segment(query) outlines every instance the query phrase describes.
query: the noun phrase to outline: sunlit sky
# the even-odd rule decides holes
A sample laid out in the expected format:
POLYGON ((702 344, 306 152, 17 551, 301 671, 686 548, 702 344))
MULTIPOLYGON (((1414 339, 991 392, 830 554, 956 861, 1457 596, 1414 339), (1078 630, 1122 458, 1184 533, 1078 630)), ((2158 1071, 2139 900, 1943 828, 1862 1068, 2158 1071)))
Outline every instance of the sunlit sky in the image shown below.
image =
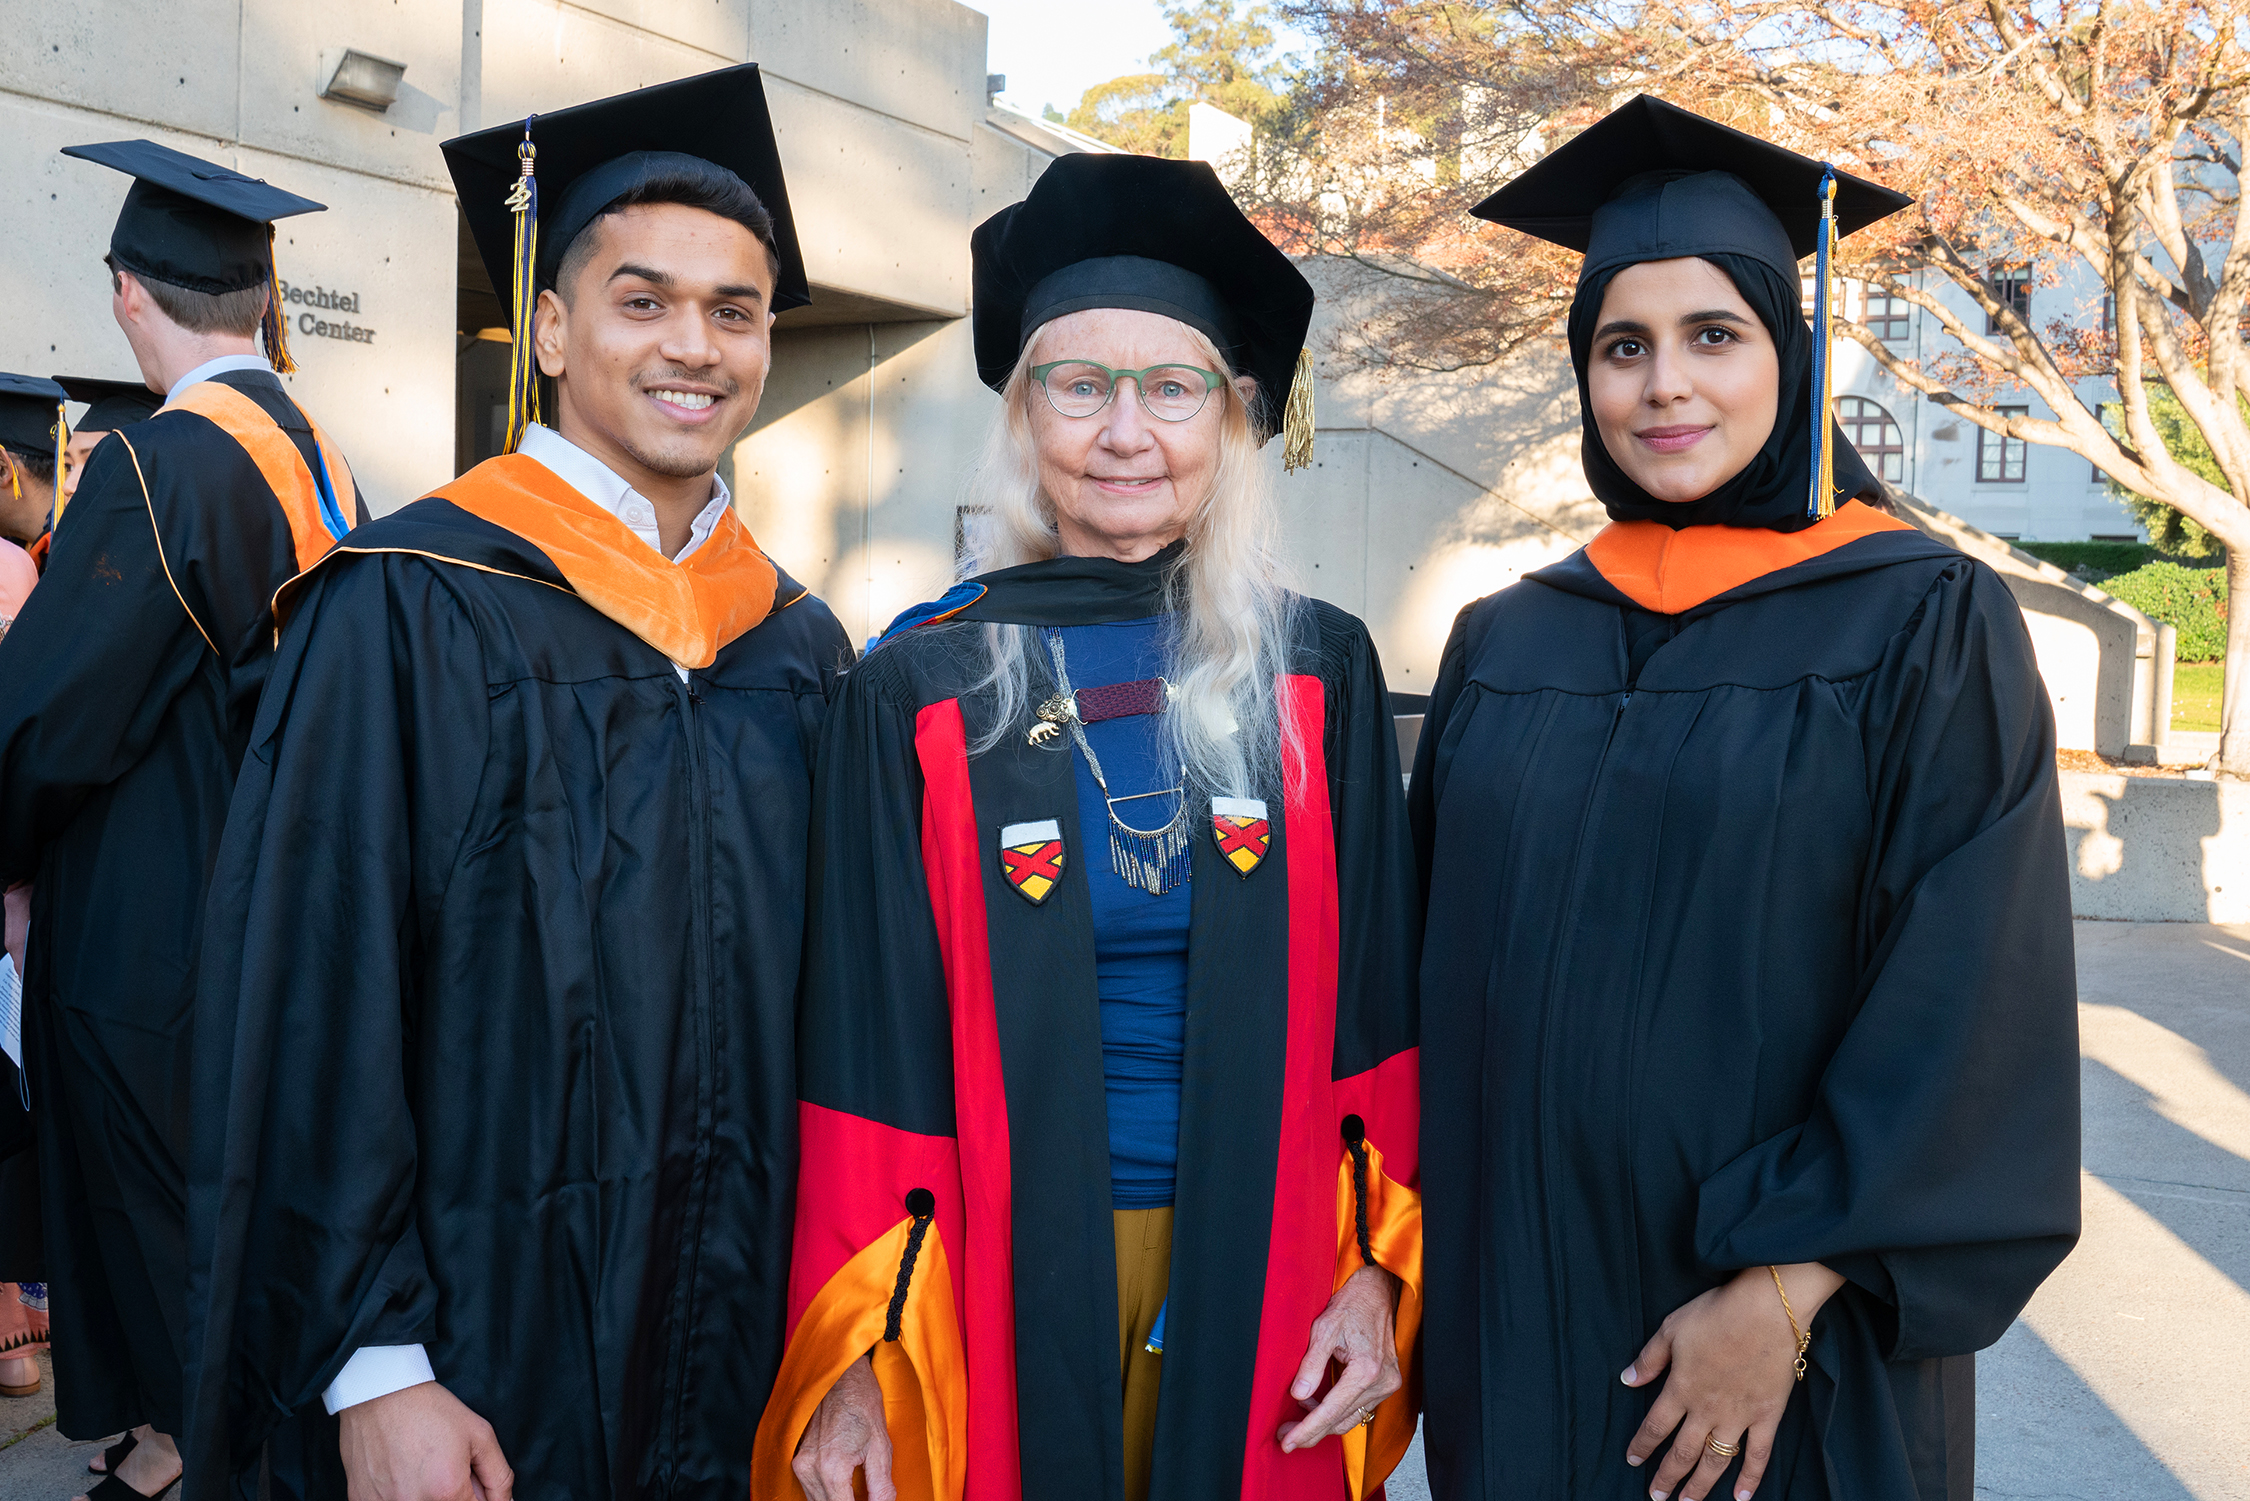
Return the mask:
MULTIPOLYGON (((962 0, 990 17, 987 71, 1006 75, 1008 83, 1002 102, 1036 116, 1050 103, 1067 114, 1087 87, 1121 75, 1145 70, 1147 56, 1173 40, 1160 0, 962 0)), ((1311 50, 1300 35, 1285 27, 1276 27, 1281 48, 1309 58, 1311 50)))

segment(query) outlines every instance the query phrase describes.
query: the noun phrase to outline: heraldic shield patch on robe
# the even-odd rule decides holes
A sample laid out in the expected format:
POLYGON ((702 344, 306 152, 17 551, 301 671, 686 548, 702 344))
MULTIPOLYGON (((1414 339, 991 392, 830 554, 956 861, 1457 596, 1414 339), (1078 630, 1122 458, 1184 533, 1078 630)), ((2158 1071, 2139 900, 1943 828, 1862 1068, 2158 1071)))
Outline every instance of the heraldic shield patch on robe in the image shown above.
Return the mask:
POLYGON ((1220 853, 1242 877, 1247 878, 1264 859, 1271 847, 1271 831, 1265 802, 1259 799, 1213 797, 1212 802, 1212 824, 1220 853))
POLYGON ((1014 889, 1034 905, 1042 904, 1061 879, 1065 856, 1059 821, 1053 819, 1007 825, 1001 832, 1001 862, 1003 875, 1014 889))

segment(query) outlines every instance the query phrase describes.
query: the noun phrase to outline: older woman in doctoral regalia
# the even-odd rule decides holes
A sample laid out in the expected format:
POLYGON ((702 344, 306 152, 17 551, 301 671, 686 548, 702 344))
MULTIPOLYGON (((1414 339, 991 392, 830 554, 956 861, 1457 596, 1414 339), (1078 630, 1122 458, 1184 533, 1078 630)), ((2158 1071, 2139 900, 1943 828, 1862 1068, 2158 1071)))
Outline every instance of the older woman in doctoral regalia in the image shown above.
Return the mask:
POLYGON ((1464 610, 1447 645, 1416 759, 1411 800, 1430 904, 1423 977, 1429 1470, 1439 1498, 1763 1497, 1957 1501, 1971 1493, 1974 1352, 1997 1339, 2078 1232, 2075 988, 2051 715, 2020 613, 1998 576, 1885 513, 1880 485, 1834 429, 1816 381, 1826 347, 1799 313, 1799 257, 1827 281, 1822 219, 1845 232, 1904 207, 1899 195, 1643 96, 1552 153, 1477 211, 1586 253, 1567 329, 1583 407, 1585 472, 1613 523, 1581 551, 1464 610))
POLYGON ((787 1355, 759 1436, 753 1495, 847 1501, 860 1470, 870 1497, 1354 1499, 1372 1493, 1412 1440, 1419 1264, 1412 985, 1419 920, 1389 706, 1375 652, 1360 621, 1281 587, 1262 440, 1281 427, 1294 462, 1310 442, 1309 373, 1298 368, 1314 297, 1296 269, 1241 215, 1207 165, 1118 156, 1066 156, 973 238, 978 371, 1003 399, 972 501, 991 513, 967 583, 904 616, 847 679, 824 739, 816 800, 812 930, 801 1046, 802 1161, 787 1355))

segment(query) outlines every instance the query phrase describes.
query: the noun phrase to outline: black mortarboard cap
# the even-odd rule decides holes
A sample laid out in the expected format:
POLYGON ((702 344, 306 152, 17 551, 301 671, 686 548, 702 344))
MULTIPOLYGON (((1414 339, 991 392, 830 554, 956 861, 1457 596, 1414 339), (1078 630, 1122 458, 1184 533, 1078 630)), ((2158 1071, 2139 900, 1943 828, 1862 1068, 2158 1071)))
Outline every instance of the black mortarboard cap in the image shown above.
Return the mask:
POLYGON ((131 382, 82 377, 56 376, 53 381, 62 388, 70 401, 88 405, 75 427, 81 432, 106 432, 147 419, 162 406, 165 398, 138 381, 131 382))
POLYGON ((540 115, 448 141, 442 147, 463 213, 495 290, 510 302, 512 342, 507 450, 512 453, 526 423, 538 420, 539 379, 529 343, 537 291, 548 286, 569 244, 611 204, 646 181, 680 170, 720 170, 745 183, 771 217, 774 249, 779 265, 771 308, 775 313, 811 302, 780 159, 757 64, 743 64, 540 115))
POLYGON ((1314 290, 1290 259, 1243 214, 1207 162, 1089 153, 1060 156, 1045 169, 1025 200, 1002 210, 979 226, 972 237, 974 342, 979 375, 990 388, 1001 391, 1037 327, 1067 313, 1101 306, 1163 313, 1201 331, 1219 347, 1237 372, 1253 376, 1258 383, 1257 425, 1265 435, 1289 429, 1288 466, 1297 467, 1310 451, 1312 374, 1304 346, 1315 302, 1314 290))
POLYGON ((147 279, 218 295, 269 283, 272 276, 271 223, 277 219, 324 209, 324 205, 232 170, 145 139, 64 147, 63 154, 113 168, 134 178, 113 231, 109 253, 118 267, 147 279))
POLYGON ((63 416, 64 389, 52 380, 26 375, 0 373, 0 444, 25 454, 58 456, 69 435, 63 416))
POLYGON ((538 199, 538 281, 545 287, 570 242, 610 204, 668 164, 683 158, 727 170, 747 185, 771 215, 779 267, 773 311, 805 305, 811 300, 789 205, 784 173, 756 64, 743 64, 547 113, 446 141, 442 148, 474 240, 495 287, 505 299, 513 279, 515 217, 509 200, 522 174, 519 152, 529 126, 538 199))
MULTIPOLYGON (((1824 163, 1643 94, 1605 116, 1481 202, 1474 215, 1585 253, 1582 278, 1638 262, 1725 253, 1748 255, 1793 279, 1799 260, 1815 252, 1824 163)), ((1911 197, 1837 170, 1834 214, 1839 237, 1909 206, 1911 197)))

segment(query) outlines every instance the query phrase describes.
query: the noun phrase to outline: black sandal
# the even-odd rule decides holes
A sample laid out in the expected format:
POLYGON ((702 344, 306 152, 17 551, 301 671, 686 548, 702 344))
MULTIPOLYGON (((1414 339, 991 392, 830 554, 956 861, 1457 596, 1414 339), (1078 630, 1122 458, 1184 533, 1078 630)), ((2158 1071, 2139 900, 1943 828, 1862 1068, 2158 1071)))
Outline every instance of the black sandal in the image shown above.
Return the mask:
POLYGON ((106 1477, 87 1494, 87 1501, 159 1501, 180 1485, 185 1470, 152 1496, 145 1496, 113 1475, 106 1477))
POLYGON ((104 1468, 98 1469, 89 1461, 88 1473, 100 1476, 113 1474, 122 1460, 134 1450, 138 1442, 137 1435, 129 1430, 119 1442, 106 1448, 100 1457, 104 1468))

